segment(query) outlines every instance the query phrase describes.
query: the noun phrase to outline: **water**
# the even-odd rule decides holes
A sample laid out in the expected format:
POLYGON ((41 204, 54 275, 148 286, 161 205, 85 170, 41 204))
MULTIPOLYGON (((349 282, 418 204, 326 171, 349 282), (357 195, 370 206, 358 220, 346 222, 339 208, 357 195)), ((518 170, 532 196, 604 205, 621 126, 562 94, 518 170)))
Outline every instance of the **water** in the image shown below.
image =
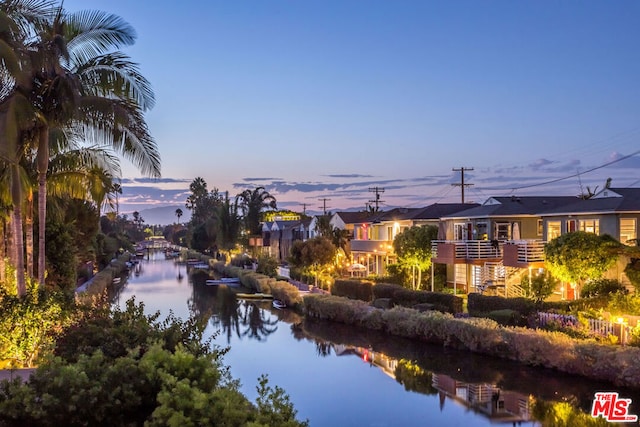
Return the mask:
POLYGON ((269 302, 236 300, 230 288, 205 286, 203 278, 190 277, 186 266, 167 259, 158 251, 140 262, 116 297, 116 303, 121 305, 132 296, 143 302, 148 312, 160 311, 164 316, 171 310, 177 316, 185 319, 193 314, 208 319, 207 335, 217 334, 214 343, 231 349, 224 358, 234 378, 240 379, 242 392, 254 401, 257 394, 256 388, 260 375, 268 374, 270 386, 280 386, 288 393, 301 419, 308 419, 311 426, 357 426, 361 427, 414 426, 487 426, 495 424, 533 426, 542 424, 533 420, 531 398, 546 402, 569 402, 574 411, 588 417, 595 391, 618 391, 622 397, 633 398, 632 414, 640 414, 640 395, 637 391, 619 390, 612 386, 547 370, 530 368, 506 361, 441 348, 332 323, 305 320, 291 311, 274 309, 269 302))

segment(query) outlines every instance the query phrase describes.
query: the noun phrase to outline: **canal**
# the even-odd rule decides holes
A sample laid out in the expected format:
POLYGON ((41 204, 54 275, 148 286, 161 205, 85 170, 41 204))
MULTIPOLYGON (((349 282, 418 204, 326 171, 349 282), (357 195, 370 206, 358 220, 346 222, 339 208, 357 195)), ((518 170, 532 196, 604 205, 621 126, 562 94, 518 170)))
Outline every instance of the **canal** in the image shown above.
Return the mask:
POLYGON ((570 419, 588 421, 594 394, 599 391, 616 391, 623 397, 633 399, 631 413, 640 414, 640 393, 547 370, 531 368, 509 362, 397 338, 338 324, 307 320, 288 310, 274 309, 269 301, 237 300, 232 288, 205 285, 203 278, 192 277, 185 264, 166 259, 162 252, 152 252, 137 264, 115 297, 114 304, 122 305, 132 297, 143 303, 148 314, 160 310, 163 319, 171 311, 183 320, 194 314, 208 321, 207 333, 216 345, 231 348, 224 358, 233 377, 240 380, 242 392, 254 401, 257 395, 258 378, 263 374, 268 375, 270 385, 282 387, 290 397, 301 420, 308 419, 312 427, 335 426, 383 427, 400 426, 474 426, 504 425, 531 426, 554 425, 540 422, 541 414, 555 412, 570 419))

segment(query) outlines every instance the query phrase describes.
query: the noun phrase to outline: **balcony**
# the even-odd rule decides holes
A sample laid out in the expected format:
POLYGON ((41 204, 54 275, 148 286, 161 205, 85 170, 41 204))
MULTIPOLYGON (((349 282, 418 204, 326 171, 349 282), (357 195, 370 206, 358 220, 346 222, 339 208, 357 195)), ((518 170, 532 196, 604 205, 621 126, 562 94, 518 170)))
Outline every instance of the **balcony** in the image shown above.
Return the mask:
POLYGON ((434 240, 432 244, 432 261, 436 263, 447 264, 464 263, 471 264, 491 261, 502 262, 504 266, 521 268, 532 267, 542 267, 544 263, 544 248, 545 242, 538 240, 496 241, 482 240, 452 241, 434 240))
POLYGON ((474 261, 496 261, 502 259, 504 242, 500 241, 478 240, 464 240, 456 241, 434 240, 432 243, 432 261, 435 263, 449 264, 462 263, 474 263, 474 261))
POLYGON ((505 266, 522 268, 533 267, 543 267, 545 258, 544 251, 545 242, 540 240, 520 240, 510 242, 504 245, 504 254, 503 263, 505 266))

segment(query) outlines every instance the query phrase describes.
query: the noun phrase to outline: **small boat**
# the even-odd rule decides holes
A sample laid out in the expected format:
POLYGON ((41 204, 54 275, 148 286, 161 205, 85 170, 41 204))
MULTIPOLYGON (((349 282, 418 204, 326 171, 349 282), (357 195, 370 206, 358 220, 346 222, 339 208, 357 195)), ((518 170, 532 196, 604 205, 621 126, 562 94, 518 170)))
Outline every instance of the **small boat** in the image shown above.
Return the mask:
POLYGON ((191 264, 191 267, 197 269, 209 269, 209 264, 205 263, 194 263, 196 264, 191 264))
POLYGON ((246 299, 273 299, 273 295, 269 294, 261 293, 237 293, 236 296, 237 298, 246 299))
POLYGON ((286 304, 280 300, 276 299, 274 299, 272 303, 273 307, 277 309, 282 309, 286 308, 286 304))
POLYGON ((239 278, 223 278, 219 279, 210 279, 206 280, 206 284, 209 285, 216 285, 225 284, 231 286, 235 284, 239 284, 240 280, 239 278))
POLYGON ((115 284, 119 284, 121 282, 121 278, 119 277, 114 277, 112 283, 115 284))

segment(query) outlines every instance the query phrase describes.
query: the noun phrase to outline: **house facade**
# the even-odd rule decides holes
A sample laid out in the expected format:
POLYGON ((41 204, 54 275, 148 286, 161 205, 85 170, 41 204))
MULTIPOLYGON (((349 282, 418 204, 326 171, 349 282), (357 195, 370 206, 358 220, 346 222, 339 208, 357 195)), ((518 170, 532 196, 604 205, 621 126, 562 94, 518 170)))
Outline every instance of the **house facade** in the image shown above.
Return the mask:
MULTIPOLYGON (((640 189, 606 188, 589 199, 568 196, 490 197, 482 206, 441 218, 440 228, 442 233, 432 246, 433 262, 447 265, 447 281, 455 288, 462 288, 467 292, 483 292, 490 289, 503 296, 520 296, 523 290, 519 287, 523 276, 544 268, 544 247, 546 242, 566 233, 580 230, 601 235, 608 234, 623 243, 635 245, 637 237, 637 225, 640 218, 640 189)), ((629 260, 621 257, 617 265, 606 276, 619 280, 624 284, 630 284, 623 270, 629 260)), ((570 284, 562 284, 557 293, 562 299, 573 299, 575 295, 570 284)))

